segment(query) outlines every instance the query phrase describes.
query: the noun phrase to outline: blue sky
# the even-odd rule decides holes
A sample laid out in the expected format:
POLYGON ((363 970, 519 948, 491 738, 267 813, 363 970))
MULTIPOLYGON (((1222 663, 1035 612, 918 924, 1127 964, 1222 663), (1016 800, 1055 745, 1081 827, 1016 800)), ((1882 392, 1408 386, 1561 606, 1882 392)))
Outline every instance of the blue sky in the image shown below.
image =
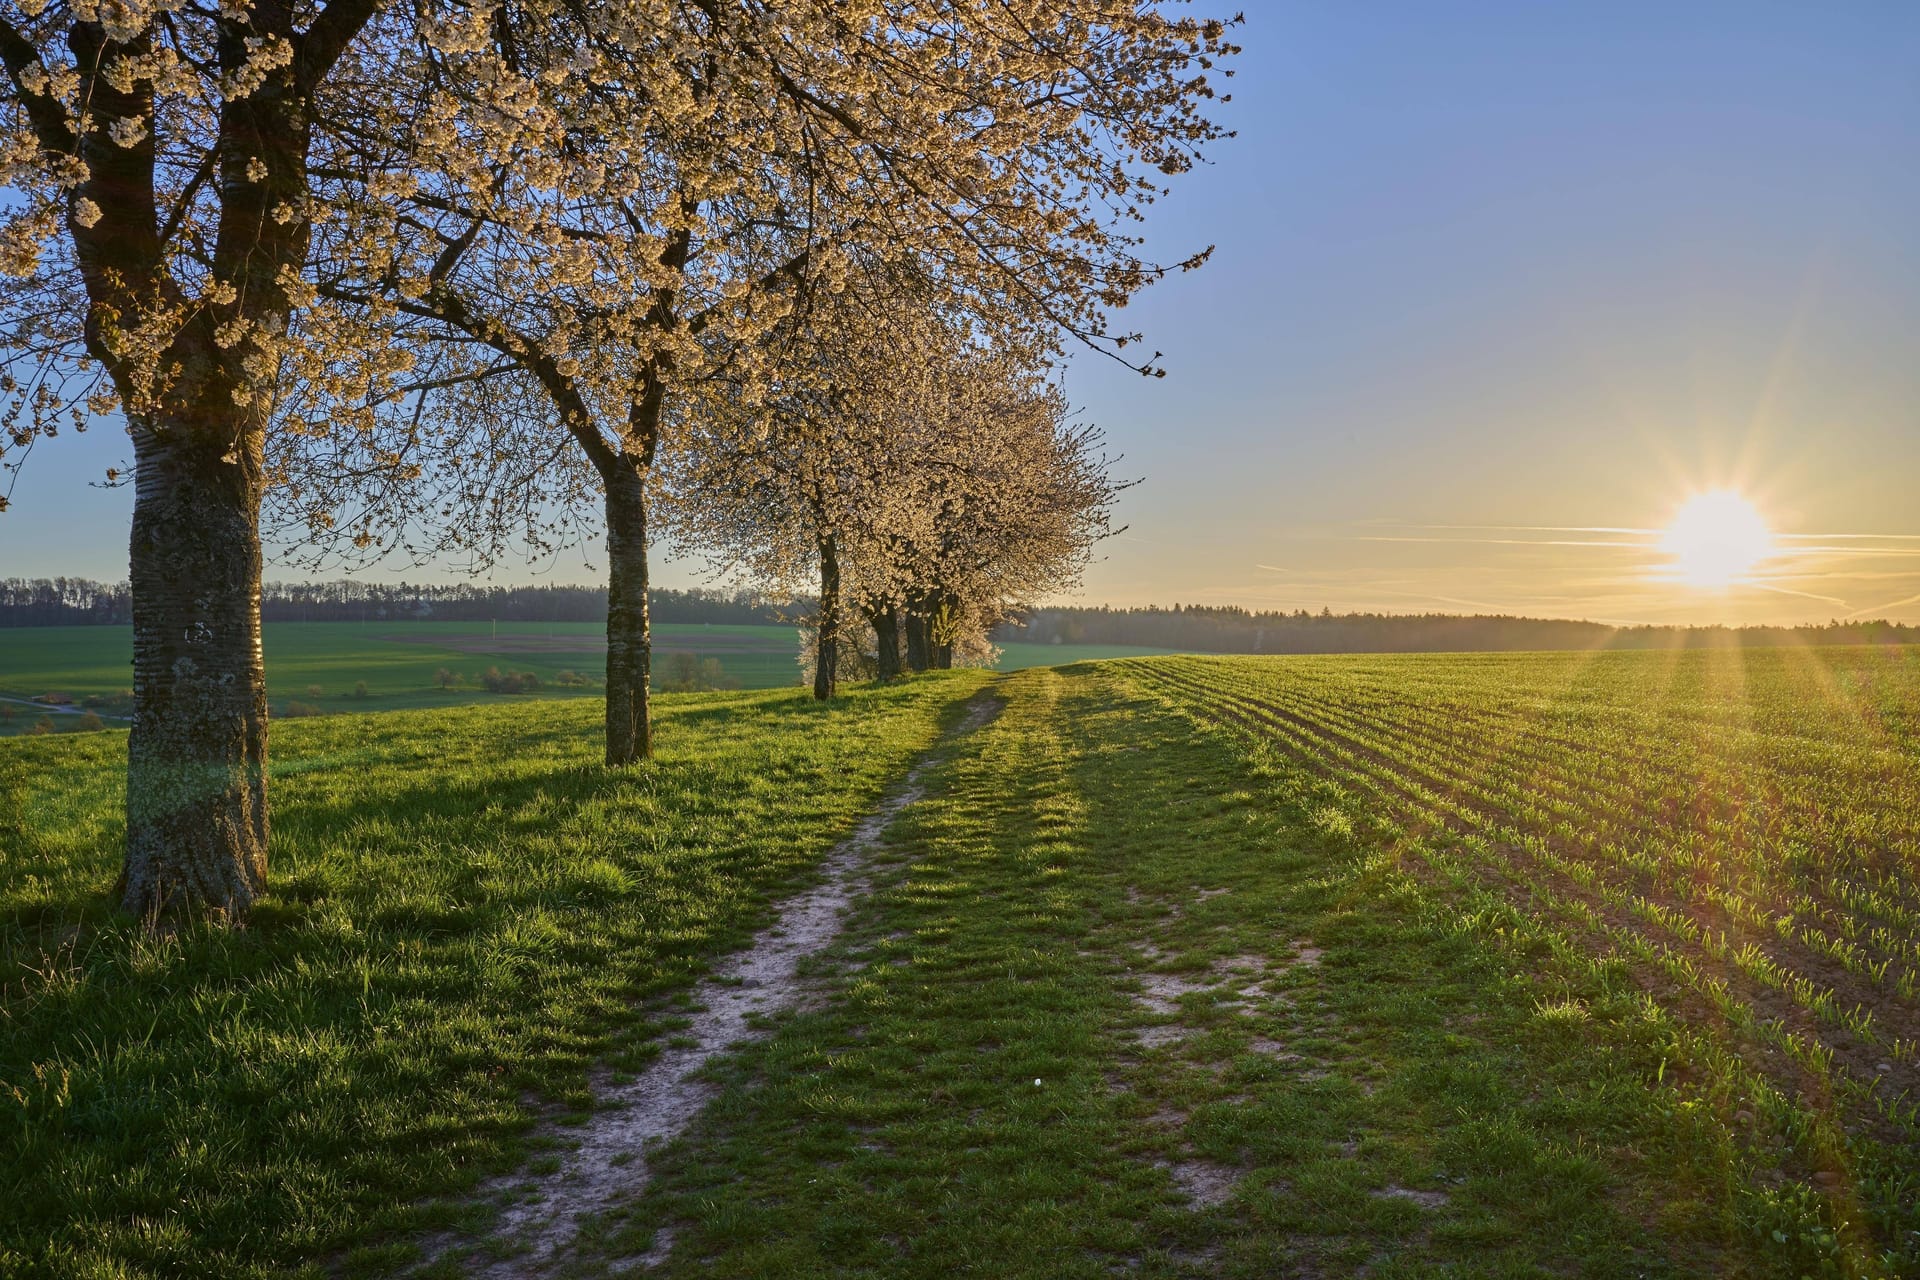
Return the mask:
MULTIPOLYGON (((1489 609, 1624 620, 1803 620, 1869 610, 1920 621, 1920 559, 1920 513, 1912 500, 1920 457, 1920 5, 1276 4, 1255 0, 1225 120, 1240 133, 1156 211, 1150 234, 1166 258, 1216 242, 1210 266, 1157 287, 1127 311, 1171 372, 1151 383, 1090 357, 1070 366, 1069 389, 1145 483, 1126 497, 1127 532, 1090 571, 1083 599, 1407 610, 1489 609), (1577 535, 1571 529, 1657 530, 1691 489, 1726 486, 1749 494, 1792 549, 1727 591, 1661 584, 1655 534, 1577 535)), ((107 427, 42 448, 0 527, 0 572, 122 576, 128 496, 85 486, 126 452, 122 437, 107 427)), ((693 582, 696 564, 664 565, 663 584, 693 582)), ((590 580, 588 569, 562 561, 551 576, 590 580)))

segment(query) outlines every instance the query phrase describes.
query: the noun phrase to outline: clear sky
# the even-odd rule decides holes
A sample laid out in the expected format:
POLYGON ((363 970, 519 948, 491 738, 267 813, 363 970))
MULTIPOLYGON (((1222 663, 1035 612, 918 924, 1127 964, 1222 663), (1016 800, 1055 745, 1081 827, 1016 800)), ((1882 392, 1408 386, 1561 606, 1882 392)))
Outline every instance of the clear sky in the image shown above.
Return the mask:
MULTIPOLYGON (((1125 314, 1165 356, 1168 378, 1149 382, 1090 357, 1072 363, 1068 389, 1145 481, 1123 504, 1129 528, 1089 573, 1082 601, 1238 603, 1256 607, 1519 612, 1628 621, 1817 620, 1859 612, 1920 622, 1920 405, 1920 4, 1283 4, 1246 0, 1251 9, 1226 121, 1240 133, 1154 213, 1152 237, 1167 258, 1217 242, 1209 267, 1158 286, 1125 314), (1778 534, 1780 551, 1731 588, 1706 588, 1660 579, 1660 530, 1691 491, 1733 487, 1747 495, 1778 534)), ((126 452, 124 437, 107 426, 42 446, 0 527, 0 574, 124 575, 128 494, 86 487, 126 452)), ((696 582, 695 563, 664 565, 663 585, 696 582)), ((576 559, 548 571, 558 581, 594 578, 576 559)))

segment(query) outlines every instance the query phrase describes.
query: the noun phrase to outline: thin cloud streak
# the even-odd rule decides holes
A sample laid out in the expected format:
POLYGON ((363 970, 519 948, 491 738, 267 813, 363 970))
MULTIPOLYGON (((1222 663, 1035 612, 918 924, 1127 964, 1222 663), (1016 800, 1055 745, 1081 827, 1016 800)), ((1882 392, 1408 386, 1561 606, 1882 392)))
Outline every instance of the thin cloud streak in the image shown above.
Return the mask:
POLYGON ((1714 593, 1687 583, 1661 545, 1660 530, 1624 526, 1417 522, 1381 519, 1281 533, 1280 539, 1375 545, 1376 554, 1354 556, 1337 569, 1258 562, 1250 567, 1264 578, 1242 587, 1255 607, 1344 609, 1391 612, 1429 607, 1548 617, 1578 617, 1617 626, 1692 624, 1710 618, 1739 625, 1772 621, 1766 599, 1804 601, 1851 620, 1920 606, 1920 594, 1909 594, 1920 575, 1920 534, 1776 533, 1773 549, 1748 577, 1714 593), (1856 608, 1852 602, 1899 590, 1904 594, 1868 608, 1856 608), (1414 557, 1414 548, 1451 547, 1460 554, 1414 557), (1388 550, 1395 545, 1409 548, 1406 560, 1388 550))
POLYGON ((1508 524, 1431 523, 1399 522, 1382 520, 1362 523, 1413 529, 1510 532, 1589 533, 1607 533, 1656 536, 1663 530, 1621 526, 1556 526, 1508 524))
POLYGON ((1845 609, 1850 602, 1841 598, 1776 586, 1760 580, 1752 580, 1741 584, 1761 590, 1783 595, 1806 598, 1833 604, 1845 609))
POLYGON ((1920 593, 1904 598, 1858 610, 1842 616, 1842 621, 1852 621, 1872 614, 1883 613, 1888 610, 1899 608, 1914 604, 1920 603, 1920 593))
POLYGON ((1548 547, 1607 547, 1640 550, 1648 549, 1645 544, 1591 540, 1503 539, 1483 538, 1447 538, 1404 536, 1356 535, 1354 541, 1386 543, 1408 543, 1454 545, 1502 545, 1548 547))

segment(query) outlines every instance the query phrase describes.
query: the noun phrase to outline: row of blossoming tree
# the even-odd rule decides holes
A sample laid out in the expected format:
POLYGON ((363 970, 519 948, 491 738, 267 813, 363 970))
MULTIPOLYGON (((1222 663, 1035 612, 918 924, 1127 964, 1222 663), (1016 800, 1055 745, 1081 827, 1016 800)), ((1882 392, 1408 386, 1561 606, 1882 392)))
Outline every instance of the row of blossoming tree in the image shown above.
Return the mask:
POLYGON ((1221 131, 1204 113, 1232 24, 1192 15, 1176 0, 289 0, 0 0, 0 158, 9 199, 0 248, 6 401, 0 463, 12 471, 47 437, 117 414, 131 439, 135 725, 129 743, 123 905, 146 917, 243 917, 267 883, 267 719, 258 618, 263 531, 349 552, 496 555, 517 541, 548 548, 596 517, 606 528, 609 587, 606 760, 617 767, 649 755, 647 556, 662 526, 780 582, 804 559, 821 580, 820 662, 830 692, 840 612, 866 615, 922 666, 992 600, 1053 586, 1102 528, 1111 492, 1089 431, 1071 424, 1046 371, 1064 349, 1090 346, 1154 372, 1108 315, 1172 265, 1148 260, 1136 228, 1146 209, 1221 131))

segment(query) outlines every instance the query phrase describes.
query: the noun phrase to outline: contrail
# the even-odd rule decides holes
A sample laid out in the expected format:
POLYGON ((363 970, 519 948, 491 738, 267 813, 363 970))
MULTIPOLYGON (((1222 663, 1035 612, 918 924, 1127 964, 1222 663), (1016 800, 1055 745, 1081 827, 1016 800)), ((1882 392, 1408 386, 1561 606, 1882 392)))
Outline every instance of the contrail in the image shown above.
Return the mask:
POLYGON ((1887 610, 1903 607, 1911 604, 1920 603, 1920 594, 1911 596, 1879 605, 1857 610, 1842 617, 1841 621, 1851 621, 1869 614, 1880 613, 1887 610))
POLYGON ((1779 594, 1806 598, 1829 603, 1845 608, 1850 602, 1840 598, 1771 585, 1760 580, 1750 580, 1743 584, 1754 588, 1779 594))
POLYGON ((1354 540, 1371 542, 1458 545, 1506 545, 1548 547, 1554 546, 1571 547, 1605 547, 1646 550, 1646 545, 1639 543, 1592 540, 1548 539, 1448 538, 1407 536, 1357 535, 1354 540))

